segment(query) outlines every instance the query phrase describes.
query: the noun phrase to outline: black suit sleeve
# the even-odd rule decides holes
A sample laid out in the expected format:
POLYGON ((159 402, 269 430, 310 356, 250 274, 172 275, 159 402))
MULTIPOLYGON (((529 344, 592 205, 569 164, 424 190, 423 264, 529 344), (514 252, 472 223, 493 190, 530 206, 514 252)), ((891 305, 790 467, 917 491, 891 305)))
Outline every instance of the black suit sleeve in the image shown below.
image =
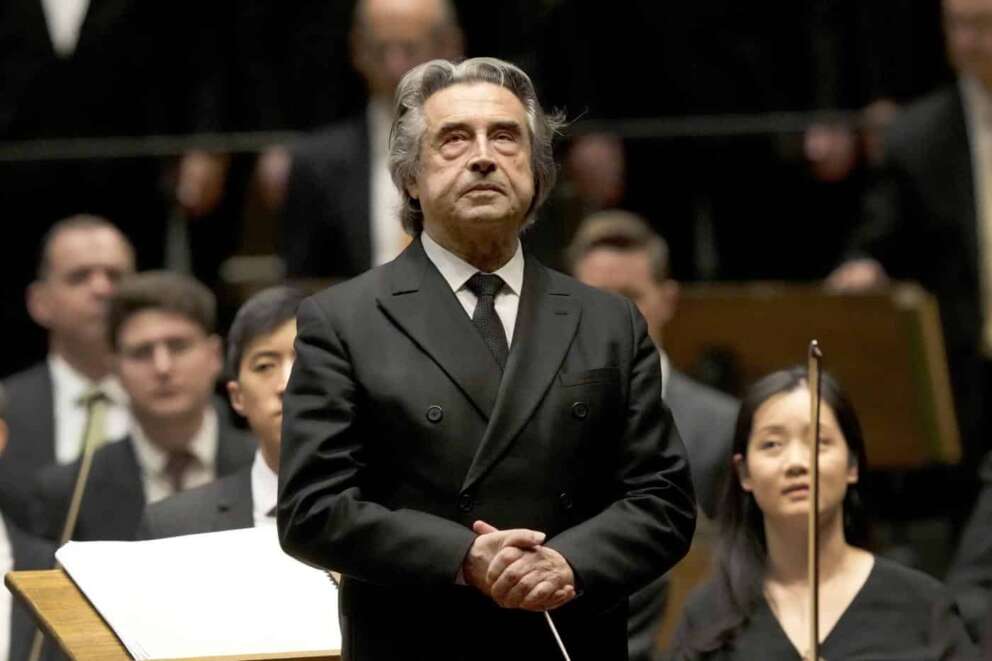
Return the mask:
POLYGON ((366 498, 362 488, 362 471, 367 459, 367 447, 357 416, 362 396, 355 380, 347 351, 334 328, 310 299, 302 304, 298 313, 297 357, 284 399, 284 423, 280 463, 278 521, 281 542, 287 552, 306 561, 372 583, 399 585, 452 584, 475 535, 471 530, 455 522, 423 512, 407 509, 392 510, 366 498))
POLYGON ((598 514, 560 533, 546 543, 567 558, 580 579, 583 592, 607 603, 623 598, 669 569, 685 555, 691 542, 695 526, 696 505, 685 451, 669 409, 662 401, 660 365, 655 347, 648 335, 644 320, 629 301, 626 301, 632 338, 631 375, 627 394, 625 424, 617 439, 617 460, 614 477, 617 485, 617 496, 613 503, 598 514))

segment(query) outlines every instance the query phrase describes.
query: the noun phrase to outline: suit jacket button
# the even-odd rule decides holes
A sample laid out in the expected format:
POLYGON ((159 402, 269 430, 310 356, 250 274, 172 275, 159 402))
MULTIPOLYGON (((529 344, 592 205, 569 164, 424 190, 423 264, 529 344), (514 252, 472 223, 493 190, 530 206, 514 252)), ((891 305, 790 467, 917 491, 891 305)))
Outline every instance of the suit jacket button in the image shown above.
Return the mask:
POLYGON ((459 498, 458 505, 459 509, 464 512, 468 512, 472 510, 474 506, 474 500, 470 493, 462 493, 459 498))
POLYGON ((565 510, 571 510, 574 504, 572 499, 570 495, 566 492, 562 492, 559 497, 560 503, 565 510))
POLYGON ((429 422, 433 423, 437 423, 441 421, 444 414, 443 410, 440 406, 436 405, 432 405, 428 407, 426 413, 426 417, 429 422))
POLYGON ((580 420, 584 419, 588 416, 589 409, 588 405, 584 402, 576 402, 571 406, 572 415, 576 418, 580 420))

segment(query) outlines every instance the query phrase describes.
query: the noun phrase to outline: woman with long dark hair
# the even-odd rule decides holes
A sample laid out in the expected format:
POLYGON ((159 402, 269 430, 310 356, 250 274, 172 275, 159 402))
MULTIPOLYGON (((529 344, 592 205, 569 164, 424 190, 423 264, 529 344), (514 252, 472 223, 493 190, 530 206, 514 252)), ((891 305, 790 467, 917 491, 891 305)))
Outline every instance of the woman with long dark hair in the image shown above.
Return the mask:
MULTIPOLYGON (((732 453, 733 473, 727 481, 718 516, 720 539, 716 576, 691 596, 672 645, 671 659, 758 660, 805 659, 808 646, 807 522, 810 484, 809 459, 810 394, 802 367, 773 373, 754 384, 743 399, 737 421, 732 453)), ((882 660, 971 659, 979 657, 949 596, 937 580, 866 551, 867 523, 861 500, 859 478, 867 468, 864 440, 854 409, 836 381, 824 374, 821 380, 819 516, 819 627, 823 660, 882 660)))

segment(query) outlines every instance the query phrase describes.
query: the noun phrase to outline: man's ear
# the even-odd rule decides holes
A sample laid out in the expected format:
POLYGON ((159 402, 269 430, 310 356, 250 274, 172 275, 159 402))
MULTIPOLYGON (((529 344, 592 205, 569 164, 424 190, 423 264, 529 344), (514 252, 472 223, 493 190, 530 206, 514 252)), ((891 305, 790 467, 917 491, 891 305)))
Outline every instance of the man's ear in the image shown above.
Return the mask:
POLYGON ((419 200, 419 187, 416 178, 406 184, 405 187, 406 192, 409 197, 415 200, 419 200))
POLYGON ((753 489, 747 467, 742 454, 737 453, 733 455, 733 461, 734 469, 741 487, 744 491, 751 492, 753 489))
POLYGON ((243 395, 239 383, 235 380, 230 380, 226 382, 226 388, 231 405, 236 412, 243 417, 245 417, 243 398, 243 395))
POLYGON ((26 304, 29 314, 34 322, 45 328, 49 327, 52 314, 52 305, 46 283, 39 281, 34 281, 28 287, 26 293, 26 304))
POLYGON ((2 455, 5 448, 7 444, 9 433, 9 428, 4 419, 0 419, 0 455, 2 455))

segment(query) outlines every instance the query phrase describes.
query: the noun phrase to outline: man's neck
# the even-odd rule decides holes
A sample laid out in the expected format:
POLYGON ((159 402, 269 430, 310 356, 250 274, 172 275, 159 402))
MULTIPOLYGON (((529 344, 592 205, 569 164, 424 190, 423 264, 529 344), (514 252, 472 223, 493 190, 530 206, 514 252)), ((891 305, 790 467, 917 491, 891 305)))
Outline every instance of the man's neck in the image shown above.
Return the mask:
POLYGON ((483 272, 492 273, 504 266, 515 255, 519 239, 516 234, 506 235, 505 231, 497 235, 492 234, 474 235, 462 235, 456 240, 435 229, 428 230, 425 226, 424 230, 439 245, 483 272))
POLYGON ((100 382, 110 374, 110 358, 109 353, 103 345, 79 347, 70 346, 69 343, 52 338, 50 342, 49 353, 56 355, 64 361, 74 370, 78 372, 94 383, 100 382))
POLYGON ((134 410, 134 416, 147 438, 157 447, 167 452, 179 450, 188 446, 202 427, 206 411, 202 408, 188 414, 175 416, 168 419, 153 418, 134 410))

